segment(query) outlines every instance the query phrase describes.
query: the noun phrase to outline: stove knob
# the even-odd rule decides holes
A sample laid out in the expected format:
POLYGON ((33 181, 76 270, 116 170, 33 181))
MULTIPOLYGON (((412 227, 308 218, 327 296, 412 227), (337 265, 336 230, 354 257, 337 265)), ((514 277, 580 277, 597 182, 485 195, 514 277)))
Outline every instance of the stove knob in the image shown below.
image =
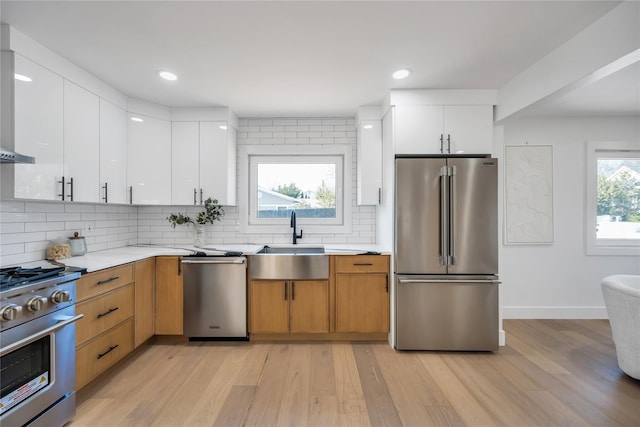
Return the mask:
POLYGON ((27 309, 30 311, 35 312, 43 309, 48 300, 44 297, 37 296, 30 299, 27 304, 27 309))
POLYGON ((70 301, 70 295, 68 291, 66 291, 56 290, 50 297, 51 302, 55 304, 66 302, 70 301))
POLYGON ((15 304, 10 304, 0 309, 0 315, 2 319, 3 320, 7 321, 14 320, 22 309, 22 307, 15 304))

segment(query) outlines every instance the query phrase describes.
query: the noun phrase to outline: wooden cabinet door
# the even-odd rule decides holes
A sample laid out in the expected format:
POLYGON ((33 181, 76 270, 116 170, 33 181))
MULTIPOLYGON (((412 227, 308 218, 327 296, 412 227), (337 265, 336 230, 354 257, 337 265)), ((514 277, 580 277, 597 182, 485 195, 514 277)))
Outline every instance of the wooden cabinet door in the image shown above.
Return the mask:
POLYGON ((135 319, 135 347, 137 347, 155 334, 155 258, 148 258, 148 259, 136 262, 134 269, 135 291, 135 307, 134 311, 135 319))
POLYGON ((389 297, 388 274, 337 274, 336 279, 336 332, 379 333, 389 332, 389 297))
POLYGON ((255 280, 250 282, 250 332, 255 333, 287 333, 289 330, 288 308, 289 302, 289 295, 288 282, 280 281, 267 281, 255 280))
POLYGON ((328 281, 317 281, 306 280, 302 281, 294 281, 290 282, 290 332, 295 333, 325 333, 329 332, 329 304, 328 281))
POLYGON ((171 256, 166 257, 156 257, 156 312, 155 333, 159 335, 179 335, 183 334, 183 279, 181 261, 181 257, 171 256))

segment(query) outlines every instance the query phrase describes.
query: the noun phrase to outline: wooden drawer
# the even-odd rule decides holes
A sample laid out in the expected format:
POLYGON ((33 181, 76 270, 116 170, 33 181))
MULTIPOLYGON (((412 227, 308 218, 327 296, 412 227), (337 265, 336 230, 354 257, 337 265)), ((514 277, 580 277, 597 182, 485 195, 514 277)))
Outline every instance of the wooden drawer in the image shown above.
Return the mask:
POLYGON ((81 276, 76 285, 76 297, 77 301, 81 301, 117 288, 127 284, 133 282, 133 264, 127 264, 125 265, 106 269, 94 272, 81 276))
POLYGON ((347 256, 337 255, 335 258, 335 267, 336 273, 389 273, 389 257, 385 255, 367 255, 347 256))
POLYGON ((105 333, 93 341, 77 349, 76 354, 76 389, 77 391, 133 350, 134 335, 134 326, 132 318, 105 333))
POLYGON ((134 297, 134 290, 133 283, 109 293, 85 301, 76 305, 76 313, 84 314, 84 318, 80 319, 76 324, 76 345, 79 346, 87 341, 127 319, 133 315, 134 297))

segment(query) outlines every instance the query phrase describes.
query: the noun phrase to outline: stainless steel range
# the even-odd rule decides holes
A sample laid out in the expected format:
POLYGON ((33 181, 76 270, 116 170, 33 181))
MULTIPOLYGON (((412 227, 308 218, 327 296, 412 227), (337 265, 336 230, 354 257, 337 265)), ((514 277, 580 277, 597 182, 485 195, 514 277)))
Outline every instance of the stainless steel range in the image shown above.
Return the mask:
POLYGON ((82 315, 75 316, 75 281, 81 273, 67 271, 65 267, 25 269, 17 268, 0 268, 0 425, 8 427, 19 426, 63 426, 75 413, 75 323, 82 315))

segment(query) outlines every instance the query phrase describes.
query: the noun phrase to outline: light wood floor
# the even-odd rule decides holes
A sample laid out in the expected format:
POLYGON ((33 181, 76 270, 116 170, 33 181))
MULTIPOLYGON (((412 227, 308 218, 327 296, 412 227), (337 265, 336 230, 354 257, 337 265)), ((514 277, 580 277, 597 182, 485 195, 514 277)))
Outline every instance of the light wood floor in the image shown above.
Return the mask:
POLYGON ((640 426, 640 383, 623 374, 618 368, 608 320, 506 320, 503 325, 507 335, 507 346, 494 353, 397 352, 384 343, 211 343, 157 340, 143 347, 79 393, 77 414, 70 427, 93 426, 216 426, 239 425, 280 426, 430 426, 640 426))

